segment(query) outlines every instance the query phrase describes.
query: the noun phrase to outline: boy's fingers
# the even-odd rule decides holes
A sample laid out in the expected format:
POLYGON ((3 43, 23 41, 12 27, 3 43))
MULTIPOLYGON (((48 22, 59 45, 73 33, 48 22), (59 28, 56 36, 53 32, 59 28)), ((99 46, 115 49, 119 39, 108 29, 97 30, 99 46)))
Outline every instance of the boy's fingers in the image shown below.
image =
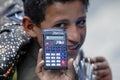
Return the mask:
POLYGON ((100 70, 94 71, 94 73, 96 76, 103 77, 109 75, 110 71, 109 69, 102 69, 104 70, 100 70))
POLYGON ((106 61, 107 60, 103 57, 99 56, 97 57, 91 58, 91 60, 93 63, 106 61))
POLYGON ((109 68, 108 63, 104 62, 99 62, 94 64, 94 69, 97 70, 109 68))
POLYGON ((42 47, 39 51, 38 56, 37 63, 39 63, 42 59, 43 51, 42 47))
POLYGON ((68 69, 67 72, 69 73, 74 71, 70 71, 73 70, 73 58, 72 58, 68 60, 68 69))
POLYGON ((44 65, 44 61, 43 60, 37 64, 35 72, 38 77, 39 77, 39 73, 43 72, 42 71, 43 65, 44 65))

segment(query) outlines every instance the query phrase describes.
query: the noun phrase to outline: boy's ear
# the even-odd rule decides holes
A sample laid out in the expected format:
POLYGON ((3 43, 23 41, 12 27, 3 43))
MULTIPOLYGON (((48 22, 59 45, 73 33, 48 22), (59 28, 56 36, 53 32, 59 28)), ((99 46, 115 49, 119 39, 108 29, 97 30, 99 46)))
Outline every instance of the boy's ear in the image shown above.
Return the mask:
POLYGON ((34 27, 36 27, 36 26, 31 20, 29 17, 25 16, 23 19, 22 24, 23 22, 23 27, 27 34, 32 37, 36 37, 37 36, 35 30, 34 32, 34 27))

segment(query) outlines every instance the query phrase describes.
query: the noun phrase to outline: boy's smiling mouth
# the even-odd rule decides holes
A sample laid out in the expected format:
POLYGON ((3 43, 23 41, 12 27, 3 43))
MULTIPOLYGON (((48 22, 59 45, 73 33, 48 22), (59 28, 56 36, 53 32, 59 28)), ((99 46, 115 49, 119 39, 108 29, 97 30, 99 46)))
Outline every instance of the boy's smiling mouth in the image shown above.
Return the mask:
POLYGON ((68 49, 67 52, 68 56, 74 58, 72 57, 76 56, 81 45, 80 44, 79 42, 78 44, 74 45, 68 45, 68 49))

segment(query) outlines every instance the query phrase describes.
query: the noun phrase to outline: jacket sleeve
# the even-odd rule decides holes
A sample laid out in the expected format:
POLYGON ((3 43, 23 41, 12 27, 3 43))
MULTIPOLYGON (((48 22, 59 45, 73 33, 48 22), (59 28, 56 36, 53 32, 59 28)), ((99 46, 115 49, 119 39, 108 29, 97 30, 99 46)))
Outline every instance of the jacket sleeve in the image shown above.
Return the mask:
POLYGON ((21 25, 14 22, 10 22, 12 23, 7 23, 3 26, 0 26, 0 80, 11 80, 12 77, 17 63, 20 56, 21 55, 26 52, 23 51, 25 51, 24 48, 25 50, 25 45, 29 43, 30 39, 31 38, 27 36, 22 28, 22 26, 21 25))

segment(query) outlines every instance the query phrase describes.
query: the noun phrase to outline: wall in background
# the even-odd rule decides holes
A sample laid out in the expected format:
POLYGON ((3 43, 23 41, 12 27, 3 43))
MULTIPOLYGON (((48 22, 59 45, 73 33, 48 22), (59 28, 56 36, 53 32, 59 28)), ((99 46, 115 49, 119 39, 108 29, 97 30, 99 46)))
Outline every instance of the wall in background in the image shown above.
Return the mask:
POLYGON ((112 69, 113 76, 113 80, 119 80, 120 78, 120 73, 119 75, 120 69, 119 70, 120 66, 119 64, 120 58, 120 0, 90 0, 90 4, 87 15, 87 35, 86 40, 83 46, 84 51, 86 56, 103 56, 107 58, 110 65, 112 69))

